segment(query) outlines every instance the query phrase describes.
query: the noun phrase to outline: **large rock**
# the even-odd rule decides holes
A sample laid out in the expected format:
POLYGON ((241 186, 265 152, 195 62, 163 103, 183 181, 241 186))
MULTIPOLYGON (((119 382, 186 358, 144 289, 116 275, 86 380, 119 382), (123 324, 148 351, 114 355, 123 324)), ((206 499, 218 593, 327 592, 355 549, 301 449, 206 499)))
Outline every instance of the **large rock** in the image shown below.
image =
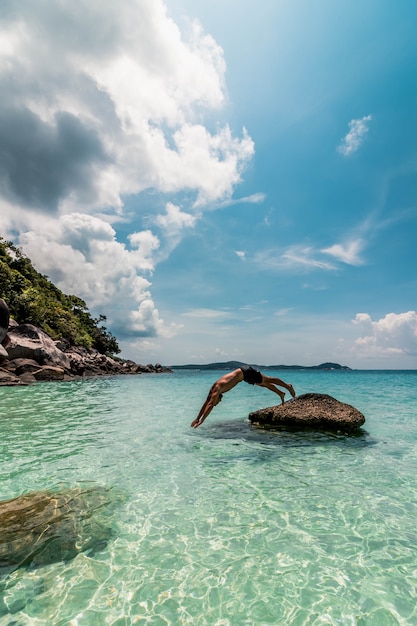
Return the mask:
POLYGON ((10 317, 9 309, 5 301, 0 297, 0 345, 4 340, 8 330, 9 325, 10 317))
POLYGON ((5 361, 9 359, 9 356, 5 348, 0 343, 0 363, 5 361))
POLYGON ((31 359, 35 361, 40 365, 51 365, 61 367, 66 371, 70 371, 70 361, 67 355, 56 347, 55 343, 48 335, 38 328, 30 324, 21 324, 9 330, 9 338, 10 342, 7 349, 10 360, 20 358, 31 359))
POLYGON ((265 428, 283 427, 300 428, 328 429, 346 432, 353 432, 365 423, 365 417, 361 412, 351 405, 341 402, 329 395, 316 393, 308 393, 299 396, 281 405, 259 410, 249 414, 249 419, 253 425, 265 428))
POLYGON ((32 372, 33 377, 38 381, 64 380, 65 374, 64 369, 60 367, 50 366, 44 366, 32 372))
POLYGON ((0 350, 0 362, 3 373, 0 377, 0 385, 11 385, 18 384, 17 377, 25 384, 45 380, 68 380, 75 377, 81 377, 124 374, 159 373, 172 371, 158 364, 143 366, 133 362, 109 357, 100 353, 95 349, 89 349, 82 346, 70 346, 65 340, 55 341, 40 329, 30 324, 18 324, 11 319, 9 323, 9 331, 0 350))
POLYGON ((23 382, 20 378, 9 372, 1 368, 0 369, 0 386, 15 386, 23 384, 23 382))

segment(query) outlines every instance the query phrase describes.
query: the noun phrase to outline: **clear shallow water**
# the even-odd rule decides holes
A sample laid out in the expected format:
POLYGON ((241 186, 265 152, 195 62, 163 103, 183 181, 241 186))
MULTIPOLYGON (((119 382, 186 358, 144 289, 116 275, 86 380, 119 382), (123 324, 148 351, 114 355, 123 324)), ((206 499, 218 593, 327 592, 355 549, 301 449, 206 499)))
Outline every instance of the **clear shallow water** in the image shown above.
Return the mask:
POLYGON ((243 384, 232 390, 197 431, 189 428, 218 372, 178 372, 170 374, 107 378, 67 383, 43 383, 29 388, 0 388, 0 496, 3 500, 36 490, 87 487, 105 488, 113 507, 93 513, 111 527, 111 539, 68 560, 3 571, 0 581, 0 625, 82 625, 127 624, 226 626, 277 624, 290 625, 417 625, 417 414, 416 392, 417 372, 276 372, 293 383, 296 391, 328 393, 359 408, 367 417, 363 435, 351 437, 311 433, 275 433, 252 430, 247 421, 248 412, 277 403, 271 392, 243 384))

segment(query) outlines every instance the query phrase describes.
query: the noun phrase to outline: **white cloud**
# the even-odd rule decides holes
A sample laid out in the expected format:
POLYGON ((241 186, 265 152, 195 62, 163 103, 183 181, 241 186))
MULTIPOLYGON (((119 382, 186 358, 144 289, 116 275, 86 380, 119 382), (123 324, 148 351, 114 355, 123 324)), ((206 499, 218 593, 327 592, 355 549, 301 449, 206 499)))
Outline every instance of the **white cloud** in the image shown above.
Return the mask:
MULTIPOLYGON (((2 96, 0 107, 0 232, 15 241, 33 261, 38 270, 49 275, 65 291, 76 294, 108 315, 113 331, 146 336, 173 332, 173 325, 166 328, 151 297, 149 277, 157 262, 167 257, 208 204, 228 201, 254 151, 253 142, 244 129, 240 138, 233 136, 228 124, 217 124, 216 115, 225 103, 225 64, 221 47, 195 21, 186 35, 169 16, 163 0, 124 0, 121 4, 106 0, 64 0, 56 4, 37 0, 25 4, 5 1, 0 20, 0 85, 2 96), (146 191, 187 197, 187 206, 181 209, 174 201, 166 204, 165 213, 158 215, 150 225, 157 231, 130 232, 126 244, 119 242, 112 224, 127 220, 123 205, 128 196, 146 191)), ((145 211, 136 201, 137 213, 145 211)))
POLYGON ((166 203, 166 210, 165 214, 160 214, 155 217, 154 224, 160 229, 160 233, 164 243, 163 248, 157 260, 166 259, 180 241, 184 232, 194 227, 197 220, 196 216, 186 212, 182 211, 180 207, 170 202, 166 203))
POLYGON ((154 268, 153 255, 159 244, 159 239, 148 230, 129 235, 130 248, 116 240, 115 232, 110 225, 96 217, 83 214, 62 215, 56 220, 43 220, 42 232, 29 231, 21 235, 20 242, 29 257, 35 260, 56 285, 66 293, 75 294, 87 301, 91 307, 106 314, 109 324, 119 336, 152 336, 159 333, 173 333, 174 326, 166 328, 150 296, 151 282, 143 275, 150 275, 154 268))
POLYGON ((193 309, 187 312, 183 313, 183 316, 186 317, 200 319, 224 319, 230 317, 230 313, 229 312, 212 309, 199 308, 201 309, 193 309))
POLYGON ((283 308, 276 311, 275 311, 274 315, 280 317, 284 317, 288 315, 293 309, 291 307, 289 308, 283 308))
POLYGON ((349 122, 349 131, 343 139, 341 143, 338 147, 338 151, 345 156, 349 156, 358 150, 364 141, 364 138, 368 131, 369 122, 372 120, 372 116, 369 115, 359 119, 354 119, 349 122))
POLYGON ((239 198, 230 198, 223 201, 217 204, 216 207, 227 207, 240 204, 260 204, 264 202, 266 198, 266 193, 258 192, 253 194, 239 198))
POLYGON ((235 253, 241 260, 245 260, 246 256, 246 252, 244 251, 236 250, 235 253))
POLYGON ((310 246, 297 245, 293 245, 282 251, 278 249, 271 249, 258 252, 255 256, 255 262, 261 267, 265 269, 282 271, 280 270, 299 272, 306 272, 318 269, 325 270, 335 270, 336 266, 328 261, 318 258, 318 252, 310 246))
POLYGON ((368 313, 358 313, 353 321, 353 323, 363 329, 364 335, 356 339, 354 346, 356 351, 360 356, 369 357, 404 355, 407 356, 417 356, 417 314, 414 310, 398 314, 389 313, 384 317, 374 322, 368 313))
POLYGON ((121 209, 124 195, 137 193, 150 187, 170 193, 185 189, 194 192, 197 205, 229 196, 246 162, 253 155, 253 142, 244 130, 242 139, 233 137, 227 124, 213 132, 197 120, 211 109, 218 109, 224 102, 224 79, 225 65, 221 48, 195 24, 186 42, 177 26, 168 16, 161 0, 127 0, 116 7, 113 3, 93 0, 88 4, 82 0, 49 5, 39 0, 34 0, 29 7, 22 5, 9 12, 1 34, 8 37, 9 45, 2 49, 3 71, 0 75, 3 96, 0 108, 1 140, 8 157, 0 161, 1 190, 12 202, 51 211, 79 211, 79 203, 90 210, 105 206, 121 209))
POLYGON ((342 262, 351 265, 358 266, 363 264, 363 260, 361 259, 360 255, 365 243, 362 239, 358 238, 347 242, 343 244, 335 244, 327 248, 321 249, 321 252, 332 256, 342 262))

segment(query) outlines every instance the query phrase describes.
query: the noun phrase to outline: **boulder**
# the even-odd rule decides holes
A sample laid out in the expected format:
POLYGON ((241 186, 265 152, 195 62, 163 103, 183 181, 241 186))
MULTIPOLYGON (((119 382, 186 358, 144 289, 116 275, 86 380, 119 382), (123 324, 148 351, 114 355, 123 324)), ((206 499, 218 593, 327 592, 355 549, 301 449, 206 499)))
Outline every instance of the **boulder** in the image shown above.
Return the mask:
POLYGON ((0 297, 0 345, 6 337, 8 330, 10 318, 10 314, 9 309, 5 301, 0 297))
POLYGON ((48 335, 38 328, 30 324, 21 324, 9 330, 9 338, 10 342, 6 349, 11 360, 19 358, 23 358, 35 360, 39 365, 52 365, 61 367, 69 371, 70 369, 70 361, 67 355, 56 347, 55 343, 48 335))
POLYGON ((15 386, 23 384, 23 381, 12 373, 0 368, 0 386, 15 386))
POLYGON ((365 422, 365 417, 361 412, 351 405, 341 402, 329 395, 316 393, 306 393, 288 401, 283 404, 259 410, 249 414, 249 420, 253 425, 264 428, 272 428, 287 427, 299 429, 306 428, 321 430, 334 430, 344 432, 351 432, 360 428, 365 422))
POLYGON ((34 378, 39 381, 44 380, 63 380, 65 375, 64 369, 60 367, 48 366, 44 366, 32 372, 34 378))
POLYGON ((9 356, 5 348, 0 343, 0 362, 3 362, 9 359, 9 356))
POLYGON ((19 376, 24 373, 30 372, 31 373, 39 369, 39 365, 34 359, 28 359, 21 358, 10 361, 9 367, 12 367, 16 375, 19 376))
POLYGON ((160 365, 139 365, 132 361, 112 358, 102 354, 95 349, 81 346, 70 346, 67 340, 54 340, 40 329, 30 324, 17 324, 14 320, 10 320, 8 333, 0 349, 0 362, 3 372, 0 384, 15 385, 17 376, 24 384, 42 380, 69 380, 75 377, 80 377, 127 374, 156 373, 170 372, 171 370, 160 365))

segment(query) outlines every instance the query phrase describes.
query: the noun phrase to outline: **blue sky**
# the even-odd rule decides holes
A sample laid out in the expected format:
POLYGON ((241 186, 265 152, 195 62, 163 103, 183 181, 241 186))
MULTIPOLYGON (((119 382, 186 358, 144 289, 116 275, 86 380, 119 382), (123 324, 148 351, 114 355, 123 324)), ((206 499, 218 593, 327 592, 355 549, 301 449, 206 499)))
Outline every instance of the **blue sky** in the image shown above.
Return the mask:
POLYGON ((200 363, 235 359, 258 364, 315 364, 331 360, 357 368, 417 368, 417 282, 414 243, 417 232, 417 8, 413 2, 308 0, 248 2, 243 1, 127 0, 117 6, 109 2, 63 2, 55 6, 36 0, 29 5, 5 2, 0 21, 1 93, 8 93, 0 109, 0 234, 13 239, 62 290, 82 296, 93 311, 105 314, 123 349, 123 355, 139 362, 200 363))

